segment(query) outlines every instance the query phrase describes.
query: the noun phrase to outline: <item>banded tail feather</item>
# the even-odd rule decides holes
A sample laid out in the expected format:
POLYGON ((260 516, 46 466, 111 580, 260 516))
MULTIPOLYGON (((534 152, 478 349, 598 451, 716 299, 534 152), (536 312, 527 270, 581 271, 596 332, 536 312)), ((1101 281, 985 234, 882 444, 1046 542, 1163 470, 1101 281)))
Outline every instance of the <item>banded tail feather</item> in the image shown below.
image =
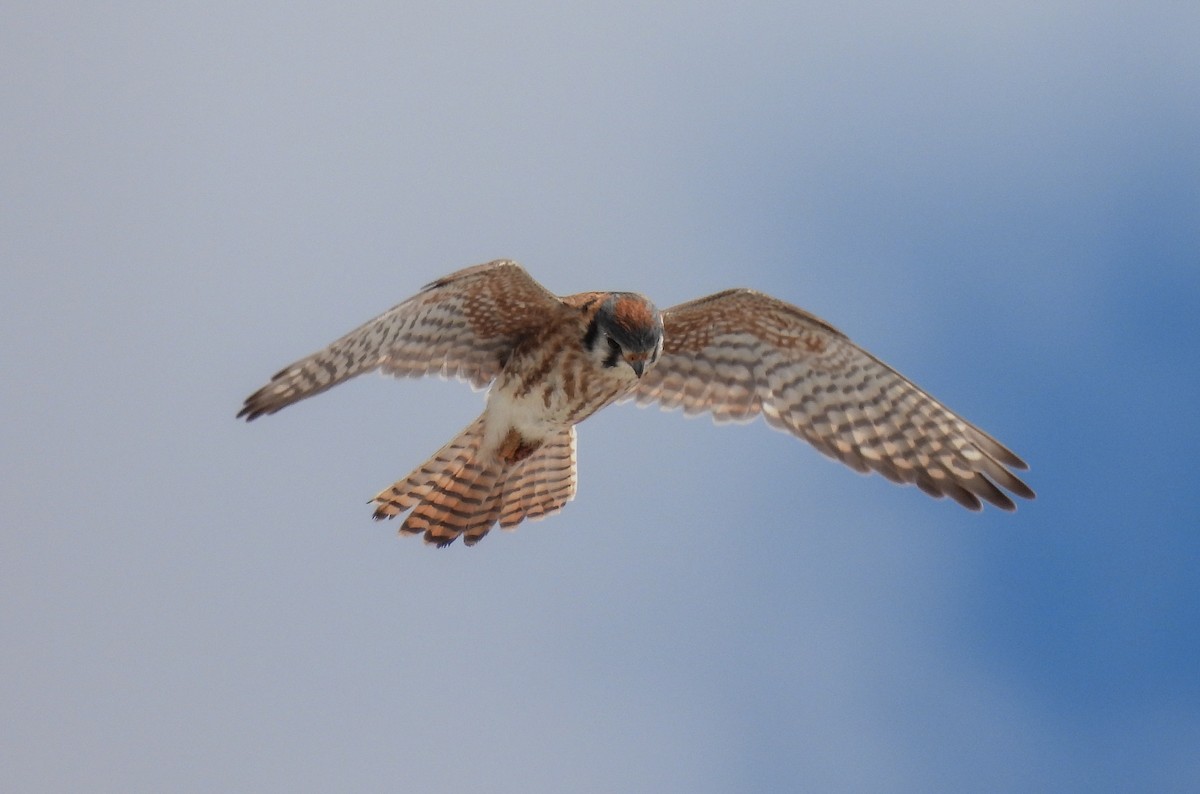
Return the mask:
POLYGON ((412 510, 399 529, 402 534, 423 534, 425 542, 445 547, 462 535, 465 545, 475 545, 498 521, 504 529, 511 529, 526 519, 538 519, 559 511, 575 494, 575 432, 572 426, 547 439, 535 452, 517 463, 507 463, 490 450, 482 448, 485 435, 484 422, 481 416, 408 476, 377 494, 372 500, 377 506, 373 517, 379 521, 412 510))

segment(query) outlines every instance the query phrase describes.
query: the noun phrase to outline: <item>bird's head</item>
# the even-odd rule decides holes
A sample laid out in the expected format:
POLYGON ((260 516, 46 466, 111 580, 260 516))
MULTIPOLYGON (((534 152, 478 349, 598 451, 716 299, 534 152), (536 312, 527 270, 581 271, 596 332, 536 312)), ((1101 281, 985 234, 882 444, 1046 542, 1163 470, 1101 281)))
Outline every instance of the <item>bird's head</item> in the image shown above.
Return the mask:
POLYGON ((600 306, 588 329, 584 342, 585 346, 607 368, 627 365, 639 379, 651 368, 661 355, 663 344, 663 327, 661 315, 652 302, 640 294, 619 292, 609 294, 600 306))

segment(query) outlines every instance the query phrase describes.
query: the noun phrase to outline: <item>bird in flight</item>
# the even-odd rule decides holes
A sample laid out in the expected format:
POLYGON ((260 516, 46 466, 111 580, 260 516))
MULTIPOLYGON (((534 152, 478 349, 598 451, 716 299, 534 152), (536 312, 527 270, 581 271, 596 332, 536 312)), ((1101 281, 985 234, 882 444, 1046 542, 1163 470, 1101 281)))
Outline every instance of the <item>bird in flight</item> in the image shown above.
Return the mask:
POLYGON ((461 536, 467 546, 476 543, 498 522, 504 529, 560 511, 576 492, 576 425, 613 401, 657 402, 665 409, 682 408, 687 415, 710 411, 715 421, 748 421, 761 414, 770 426, 793 434, 860 472, 876 471, 896 483, 912 483, 936 498, 947 496, 972 511, 986 502, 1008 511, 1016 508, 1008 493, 1031 500, 1035 493, 1011 470, 1028 468, 1019 457, 819 318, 785 302, 751 289, 732 289, 659 311, 644 295, 627 292, 587 292, 560 298, 548 291, 515 262, 500 260, 461 270, 430 283, 422 291, 322 349, 282 369, 246 400, 237 417, 252 421, 376 368, 395 376, 439 375, 464 379, 478 389, 491 385, 483 413, 421 466, 374 497, 376 520, 408 513, 399 530, 445 547, 461 536))

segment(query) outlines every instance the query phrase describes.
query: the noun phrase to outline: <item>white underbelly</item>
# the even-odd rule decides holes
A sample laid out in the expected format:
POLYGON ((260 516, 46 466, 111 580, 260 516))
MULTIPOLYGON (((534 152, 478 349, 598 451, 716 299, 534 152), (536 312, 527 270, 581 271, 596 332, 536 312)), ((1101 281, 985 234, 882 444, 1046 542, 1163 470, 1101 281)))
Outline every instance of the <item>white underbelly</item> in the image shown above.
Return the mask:
POLYGON ((541 441, 580 421, 609 403, 637 380, 632 371, 626 367, 592 375, 587 388, 567 390, 553 374, 533 388, 522 389, 518 380, 501 377, 489 393, 485 413, 485 448, 495 449, 511 430, 515 429, 524 440, 541 441))

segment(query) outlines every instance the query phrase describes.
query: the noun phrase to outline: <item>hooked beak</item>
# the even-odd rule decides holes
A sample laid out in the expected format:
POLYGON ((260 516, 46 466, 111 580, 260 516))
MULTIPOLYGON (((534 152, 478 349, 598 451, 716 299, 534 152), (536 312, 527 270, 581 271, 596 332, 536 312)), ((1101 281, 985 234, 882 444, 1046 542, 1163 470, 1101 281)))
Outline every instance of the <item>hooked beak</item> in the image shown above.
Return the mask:
POLYGON ((640 379, 644 373, 645 365, 645 360, 632 360, 628 362, 638 378, 640 379))

